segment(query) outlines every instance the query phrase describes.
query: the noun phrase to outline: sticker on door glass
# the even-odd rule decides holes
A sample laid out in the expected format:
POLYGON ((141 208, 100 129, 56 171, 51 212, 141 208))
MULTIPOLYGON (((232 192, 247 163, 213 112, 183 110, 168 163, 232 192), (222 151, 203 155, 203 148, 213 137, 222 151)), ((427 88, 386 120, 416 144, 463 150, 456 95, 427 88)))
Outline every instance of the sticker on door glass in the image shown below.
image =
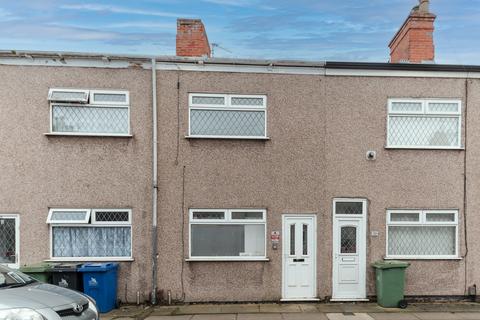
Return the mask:
POLYGON ((349 226, 347 227, 342 227, 341 230, 341 238, 340 249, 340 253, 356 253, 356 244, 357 240, 356 233, 356 227, 349 226))

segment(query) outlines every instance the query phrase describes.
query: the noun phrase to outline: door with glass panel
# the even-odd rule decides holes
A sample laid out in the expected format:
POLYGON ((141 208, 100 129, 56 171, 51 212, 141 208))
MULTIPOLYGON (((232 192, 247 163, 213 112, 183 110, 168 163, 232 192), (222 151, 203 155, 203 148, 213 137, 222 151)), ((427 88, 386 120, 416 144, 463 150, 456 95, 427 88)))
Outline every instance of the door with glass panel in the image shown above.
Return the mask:
POLYGON ((12 268, 18 268, 19 264, 19 219, 18 215, 4 214, 0 214, 0 264, 6 265, 12 268))
POLYGON ((352 199, 335 199, 333 205, 333 277, 332 300, 362 300, 366 298, 366 200, 352 199))
POLYGON ((283 218, 283 282, 283 300, 310 300, 316 298, 316 240, 315 215, 304 216, 296 215, 284 215, 283 218))

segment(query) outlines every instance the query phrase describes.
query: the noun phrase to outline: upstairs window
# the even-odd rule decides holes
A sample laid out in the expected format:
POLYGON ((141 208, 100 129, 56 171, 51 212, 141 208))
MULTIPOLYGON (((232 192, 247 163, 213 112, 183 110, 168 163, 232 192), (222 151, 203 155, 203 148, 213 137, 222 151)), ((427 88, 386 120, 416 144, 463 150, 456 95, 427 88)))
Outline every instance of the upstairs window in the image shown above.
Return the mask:
POLYGON ((48 97, 50 104, 51 123, 50 130, 50 134, 79 135, 130 135, 129 116, 129 93, 125 91, 87 90, 63 89, 50 89, 48 97))
POLYGON ((417 100, 409 99, 391 99, 388 103, 388 122, 387 147, 396 148, 408 148, 453 149, 461 147, 461 102, 458 100, 443 100, 421 99, 417 100))
POLYGON ((241 95, 219 94, 198 94, 194 93, 189 95, 189 137, 208 138, 233 138, 256 139, 263 139, 267 138, 266 122, 266 96, 262 95, 241 95))
POLYGON ((65 261, 122 260, 130 260, 132 255, 131 219, 131 209, 50 209, 47 221, 51 229, 51 258, 55 260, 65 261))

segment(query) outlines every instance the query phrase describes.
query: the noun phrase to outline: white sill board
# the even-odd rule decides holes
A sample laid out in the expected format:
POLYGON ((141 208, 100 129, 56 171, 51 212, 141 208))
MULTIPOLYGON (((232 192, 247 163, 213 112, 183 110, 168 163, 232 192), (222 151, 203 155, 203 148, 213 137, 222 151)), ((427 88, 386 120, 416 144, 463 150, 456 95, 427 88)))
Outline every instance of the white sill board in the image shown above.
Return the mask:
POLYGON ((366 302, 371 301, 367 298, 332 298, 328 301, 335 302, 366 302))
POLYGON ((189 258, 184 260, 187 262, 267 262, 271 260, 268 258, 256 258, 246 259, 248 258, 242 259, 238 258, 238 259, 233 258, 229 259, 217 259, 195 258, 189 258))
POLYGON ((385 257, 382 259, 387 260, 453 260, 458 261, 464 259, 460 257, 385 257))
POLYGON ((208 139, 227 140, 255 140, 266 141, 271 139, 268 137, 258 137, 238 136, 239 137, 232 136, 185 136, 186 139, 208 139))
POLYGON ((134 136, 130 134, 96 134, 90 133, 92 134, 85 133, 87 134, 77 133, 44 133, 45 136, 62 136, 81 137, 103 137, 122 138, 131 138, 134 136))
POLYGON ((75 259, 75 258, 58 259, 52 258, 54 259, 48 259, 43 261, 48 262, 133 262, 136 260, 133 258, 121 258, 117 259, 101 258, 91 258, 93 259, 85 258, 79 258, 75 259))
POLYGON ((310 302, 308 301, 313 302, 320 301, 320 299, 318 298, 283 298, 279 300, 282 302, 302 302, 300 301, 310 302))

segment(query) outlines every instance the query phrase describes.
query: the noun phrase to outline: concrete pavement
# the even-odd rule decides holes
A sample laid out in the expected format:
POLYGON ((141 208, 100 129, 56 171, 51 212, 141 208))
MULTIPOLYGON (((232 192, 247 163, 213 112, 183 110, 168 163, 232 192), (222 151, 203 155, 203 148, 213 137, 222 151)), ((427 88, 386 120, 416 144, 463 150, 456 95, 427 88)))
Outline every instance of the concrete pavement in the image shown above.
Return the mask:
POLYGON ((420 303, 410 304, 407 309, 385 309, 373 303, 322 303, 300 304, 293 303, 279 304, 272 303, 258 304, 194 304, 190 305, 146 307, 138 306, 126 306, 107 314, 102 315, 101 320, 123 320, 130 319, 163 320, 480 320, 480 303, 459 302, 457 303, 420 303))

